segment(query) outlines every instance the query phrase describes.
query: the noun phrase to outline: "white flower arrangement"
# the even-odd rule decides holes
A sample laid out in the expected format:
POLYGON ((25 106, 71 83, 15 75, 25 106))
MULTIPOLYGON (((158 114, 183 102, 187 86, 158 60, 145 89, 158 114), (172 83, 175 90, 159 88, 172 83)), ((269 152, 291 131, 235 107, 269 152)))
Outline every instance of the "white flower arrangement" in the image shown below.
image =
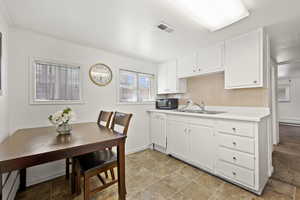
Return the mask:
POLYGON ((75 114, 72 110, 71 108, 67 108, 65 109, 57 112, 52 115, 51 114, 48 118, 50 122, 54 125, 59 126, 63 124, 68 124, 70 120, 74 120, 75 116, 75 114))

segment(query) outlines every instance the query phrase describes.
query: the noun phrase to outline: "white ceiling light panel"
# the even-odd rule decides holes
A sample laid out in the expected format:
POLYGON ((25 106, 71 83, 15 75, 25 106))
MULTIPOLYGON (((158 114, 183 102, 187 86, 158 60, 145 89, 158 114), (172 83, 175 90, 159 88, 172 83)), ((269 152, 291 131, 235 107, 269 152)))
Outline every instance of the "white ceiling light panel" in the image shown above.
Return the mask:
POLYGON ((175 5, 179 9, 183 12, 190 16, 199 23, 211 31, 215 31, 221 29, 234 23, 248 16, 249 16, 249 12, 241 0, 171 0, 175 5))

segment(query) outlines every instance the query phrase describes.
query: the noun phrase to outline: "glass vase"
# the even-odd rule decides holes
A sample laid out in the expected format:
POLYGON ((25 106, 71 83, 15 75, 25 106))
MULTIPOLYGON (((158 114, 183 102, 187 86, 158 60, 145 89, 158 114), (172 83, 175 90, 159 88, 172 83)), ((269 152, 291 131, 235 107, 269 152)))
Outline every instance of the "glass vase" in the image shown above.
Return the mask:
POLYGON ((56 131, 60 134, 64 135, 66 134, 70 134, 72 129, 70 124, 66 123, 64 123, 62 124, 57 126, 56 131))

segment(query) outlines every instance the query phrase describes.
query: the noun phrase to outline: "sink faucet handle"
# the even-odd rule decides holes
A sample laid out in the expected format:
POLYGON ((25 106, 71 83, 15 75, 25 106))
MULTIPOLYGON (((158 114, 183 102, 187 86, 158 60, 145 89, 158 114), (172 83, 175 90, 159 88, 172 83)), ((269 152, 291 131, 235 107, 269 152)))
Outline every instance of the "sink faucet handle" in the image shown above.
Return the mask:
POLYGON ((188 99, 187 102, 189 104, 194 102, 190 99, 188 99))
POLYGON ((205 110, 205 105, 204 101, 201 101, 201 105, 200 106, 202 110, 205 110))

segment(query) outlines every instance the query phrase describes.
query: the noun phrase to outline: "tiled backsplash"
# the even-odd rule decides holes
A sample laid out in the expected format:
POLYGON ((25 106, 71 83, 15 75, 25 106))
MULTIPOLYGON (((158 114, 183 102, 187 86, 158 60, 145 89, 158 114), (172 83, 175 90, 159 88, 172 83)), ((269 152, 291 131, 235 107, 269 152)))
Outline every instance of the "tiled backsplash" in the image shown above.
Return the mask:
POLYGON ((192 77, 187 79, 187 93, 181 96, 180 104, 184 104, 188 98, 192 99, 194 102, 201 103, 201 101, 204 101, 206 105, 213 106, 241 106, 264 107, 268 107, 268 92, 266 88, 258 88, 240 89, 228 90, 224 89, 224 73, 216 73, 218 74, 213 74, 202 76, 192 77))

